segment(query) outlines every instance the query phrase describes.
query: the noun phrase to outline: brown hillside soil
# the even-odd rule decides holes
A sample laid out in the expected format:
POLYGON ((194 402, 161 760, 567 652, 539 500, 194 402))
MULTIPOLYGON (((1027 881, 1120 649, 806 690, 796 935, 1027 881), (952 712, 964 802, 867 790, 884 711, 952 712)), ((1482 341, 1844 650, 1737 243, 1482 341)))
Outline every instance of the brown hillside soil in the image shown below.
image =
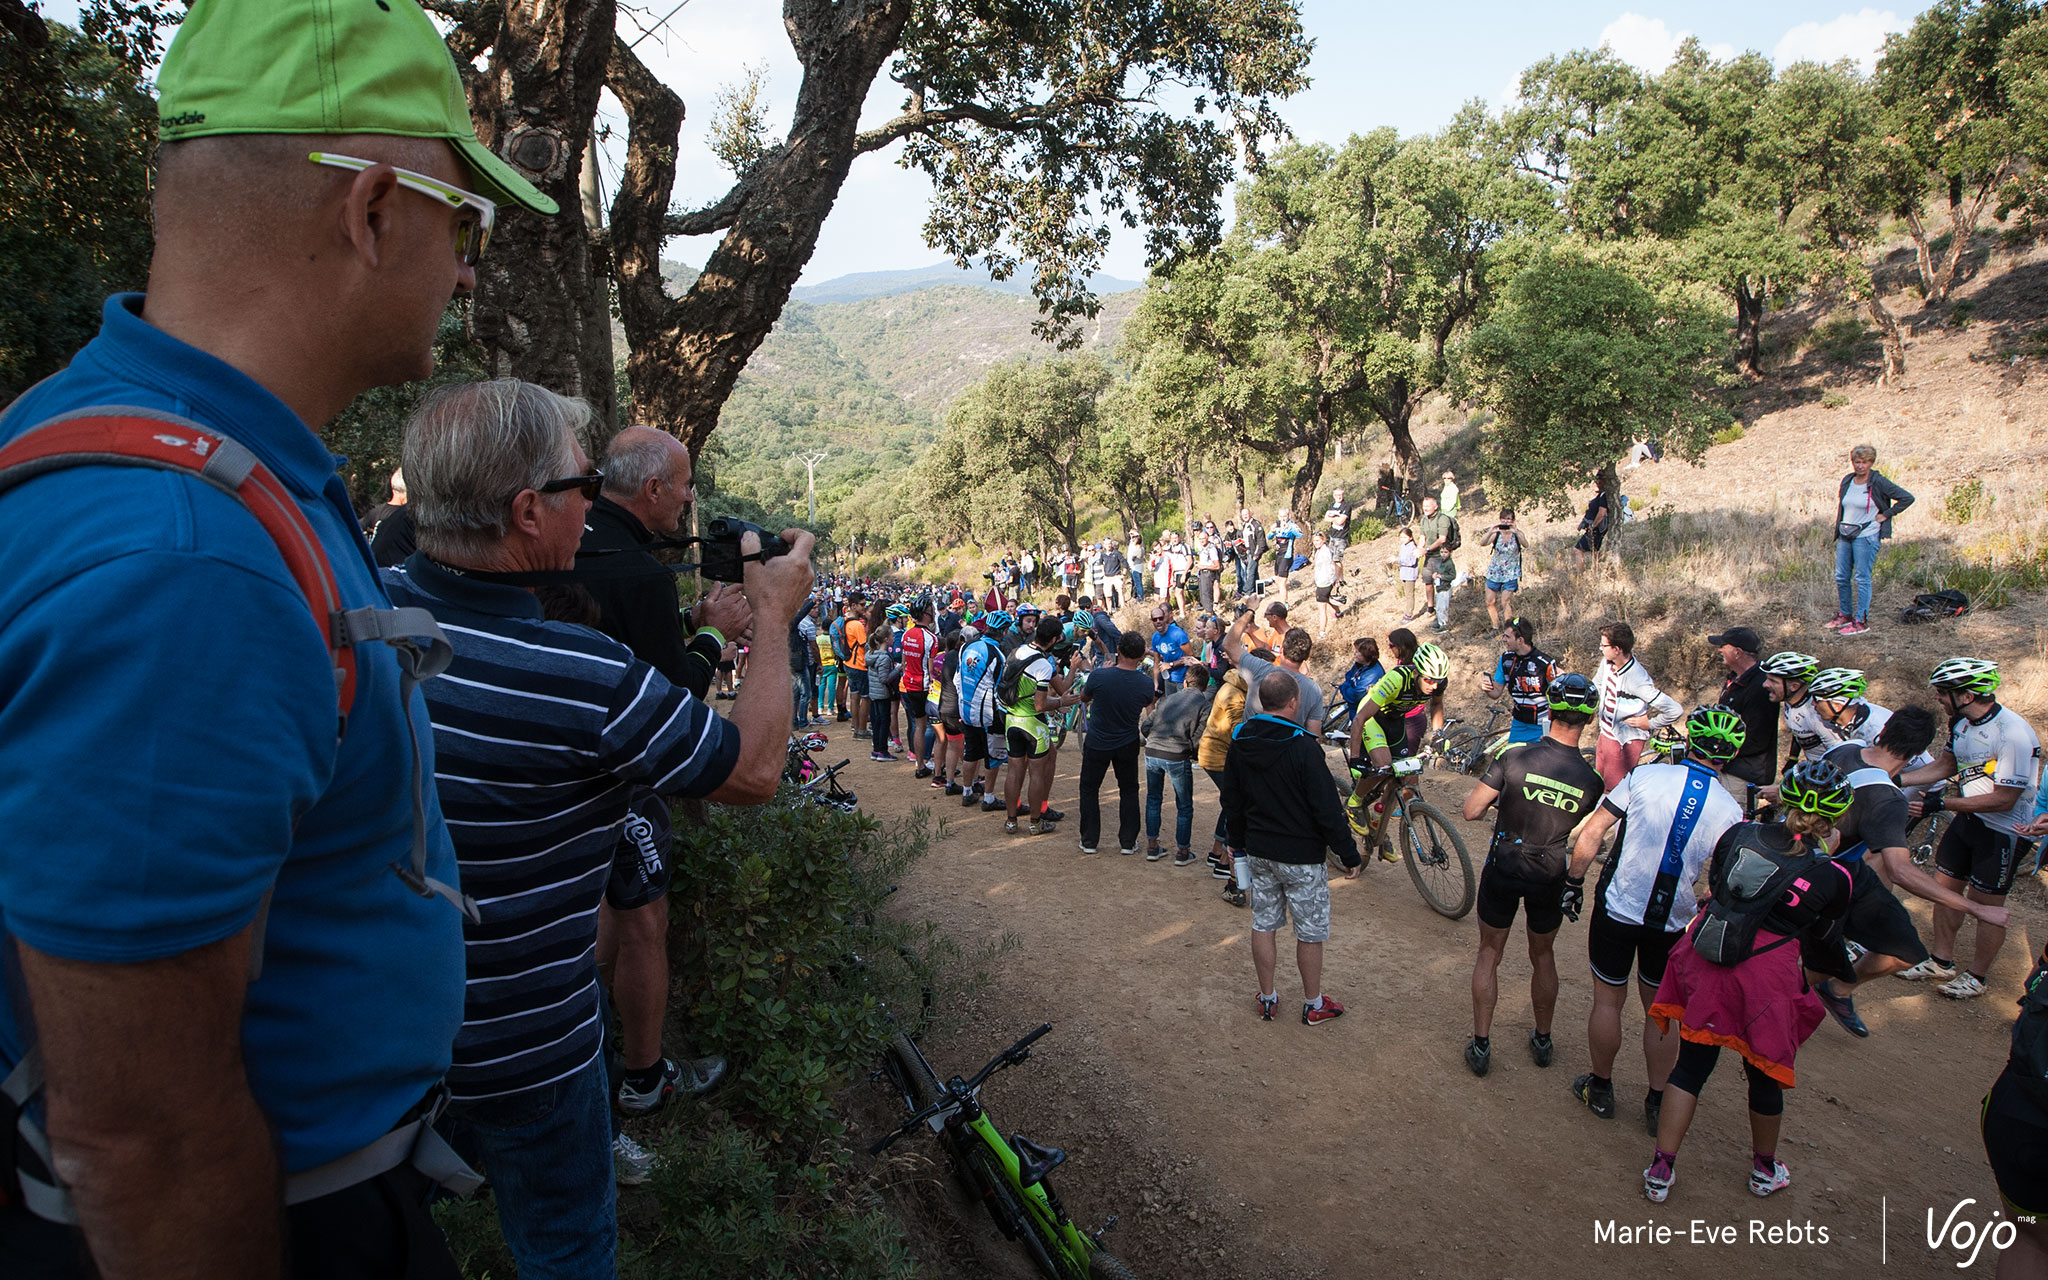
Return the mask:
MULTIPOLYGON (((1301 1026, 1291 950, 1281 938, 1282 1019, 1266 1024, 1254 1015, 1247 912, 1222 903, 1203 863, 1184 869, 1116 855, 1113 779, 1102 855, 1076 853, 1078 752, 1064 753, 1053 802, 1070 815, 1056 837, 1004 838, 998 818, 960 809, 896 766, 855 763, 849 779, 869 812, 890 817, 927 803, 951 821, 894 902, 969 937, 1014 935, 1022 941, 957 1033, 927 1046, 942 1071, 967 1071, 1041 1019, 1057 1026, 1030 1063, 992 1083, 986 1096, 999 1125, 1070 1152, 1059 1182, 1079 1221, 1122 1216, 1107 1242, 1147 1277, 1377 1276, 1786 1275, 1955 1274, 1956 1255, 1930 1254, 1924 1234, 1966 1196, 1979 1222, 1998 1201, 1977 1133, 1978 1102, 2005 1059, 2014 998, 2048 921, 2041 879, 2025 879, 2013 898, 2013 928, 1984 1000, 1952 1004, 1925 987, 1883 978, 1859 997, 1873 1037, 1859 1042, 1827 1021, 1801 1051, 1780 1149, 1795 1181, 1767 1202, 1747 1193, 1748 1140, 1741 1072, 1725 1060, 1706 1091, 1667 1205, 1645 1203, 1639 1177, 1652 1149, 1639 1112, 1645 1076, 1631 1010, 1616 1074, 1619 1118, 1600 1122, 1569 1096, 1569 1080, 1587 1067, 1585 924, 1562 928, 1556 1064, 1540 1071, 1526 1055, 1528 966, 1518 931, 1502 970, 1492 1075, 1477 1080, 1462 1066, 1476 925, 1429 912, 1401 867, 1378 862, 1357 882, 1336 881, 1325 985, 1350 1011, 1331 1025, 1301 1026), (1668 1245, 1596 1243, 1596 1223, 1668 1225, 1678 1238, 1668 1245), (1752 1232, 1788 1225, 1826 1244, 1752 1243, 1752 1232), (1736 1230, 1738 1244, 1685 1244, 1693 1222, 1736 1230)), ((1590 673, 1599 622, 1625 617, 1643 638, 1638 654, 1682 702, 1712 696, 1720 677, 1705 630, 1745 622, 1776 646, 1871 670, 1879 702, 1925 700, 1925 672, 1949 653, 1977 653, 2006 663, 2006 700, 2041 723, 2048 710, 2048 613, 2032 594, 2005 610, 1912 629, 1892 621, 1916 589, 1897 574, 1879 584, 1870 635, 1843 641, 1818 625, 1835 611, 1829 524, 1850 445, 1874 443, 1884 470, 1921 500, 1899 523, 1898 542, 1937 557, 2041 530, 2048 441, 2048 254, 1983 266, 1957 297, 1975 302, 1974 326, 1910 325, 1906 389, 1876 390, 1868 352, 1841 363, 1810 349, 1752 388, 1746 437, 1711 451, 1703 468, 1671 461, 1630 472, 1623 488, 1653 516, 1621 532, 1613 561, 1569 574, 1571 520, 1539 528, 1517 608, 1538 622, 1546 648, 1590 673), (1937 520, 1944 493, 1974 475, 1998 495, 1992 518, 1958 528, 1937 520)), ((1347 557, 1349 609, 1312 665, 1328 681, 1351 637, 1397 626, 1387 538, 1347 557)), ((1497 653, 1476 581, 1454 597, 1452 713, 1483 717, 1479 680, 1497 653)), ((1017 1254, 971 1215, 935 1259, 946 1275, 1023 1275, 1017 1254)), ((1419 430, 1435 470, 1470 451, 1469 430, 1419 430)), ((1195 847, 1205 851, 1216 812, 1214 787, 1196 778, 1195 847)), ((1466 562, 1483 569, 1475 534, 1491 514, 1468 483, 1466 562)), ((1424 791, 1453 811, 1469 783, 1432 773, 1424 791)), ((938 1173, 905 1169, 903 1185, 942 1186, 938 1173)), ((1481 857, 1489 828, 1465 825, 1466 846, 1481 857)), ((1907 899, 1924 937, 1932 927, 1926 903, 1907 899)), ((1993 1270, 1989 1248, 1968 1274, 1993 1270)), ((1291 596, 1305 610, 1306 572, 1291 596)))

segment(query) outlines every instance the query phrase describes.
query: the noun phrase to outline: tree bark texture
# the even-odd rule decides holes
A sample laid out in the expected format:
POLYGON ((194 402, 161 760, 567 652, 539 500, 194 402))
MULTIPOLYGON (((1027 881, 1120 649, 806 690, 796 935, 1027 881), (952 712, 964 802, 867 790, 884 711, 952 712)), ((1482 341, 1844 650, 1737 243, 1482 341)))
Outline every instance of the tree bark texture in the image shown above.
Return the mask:
POLYGON ((717 425, 719 411, 744 366, 772 328, 816 246, 819 233, 856 156, 860 107, 883 64, 898 46, 912 9, 911 0, 784 0, 784 19, 804 72, 788 136, 749 168, 716 207, 675 220, 667 218, 682 105, 618 39, 610 42, 610 79, 629 116, 628 167, 612 213, 621 315, 631 352, 627 366, 636 412, 645 422, 676 434, 697 455, 717 425), (685 297, 667 298, 660 281, 659 248, 668 235, 698 230, 726 232, 685 297))
POLYGON ((449 41, 459 54, 466 40, 491 50, 485 71, 463 66, 472 116, 480 140, 557 202, 560 211, 551 217, 513 210, 497 226, 490 251, 479 265, 472 326, 493 375, 521 378, 590 402, 603 435, 617 423, 606 259, 587 228, 578 186, 613 38, 616 0, 516 0, 459 9, 458 31, 449 41))
POLYGON ((1884 356, 1884 370, 1879 383, 1891 391, 1902 390, 1905 365, 1902 335, 1897 320, 1874 291, 1866 300, 1866 308, 1880 329, 1884 356))

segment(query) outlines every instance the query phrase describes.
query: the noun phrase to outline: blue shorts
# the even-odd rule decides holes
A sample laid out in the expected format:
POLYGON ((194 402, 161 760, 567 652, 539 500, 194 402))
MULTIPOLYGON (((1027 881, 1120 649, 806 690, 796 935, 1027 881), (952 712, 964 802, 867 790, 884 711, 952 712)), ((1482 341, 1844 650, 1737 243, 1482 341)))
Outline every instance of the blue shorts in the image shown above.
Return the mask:
POLYGON ((1519 590, 1519 578, 1504 581, 1488 578, 1485 584, 1486 590, 1497 592, 1513 592, 1519 590))
POLYGON ((1537 742, 1545 735, 1542 724, 1527 722, 1517 719, 1511 722, 1508 739, 1510 745, 1537 742))

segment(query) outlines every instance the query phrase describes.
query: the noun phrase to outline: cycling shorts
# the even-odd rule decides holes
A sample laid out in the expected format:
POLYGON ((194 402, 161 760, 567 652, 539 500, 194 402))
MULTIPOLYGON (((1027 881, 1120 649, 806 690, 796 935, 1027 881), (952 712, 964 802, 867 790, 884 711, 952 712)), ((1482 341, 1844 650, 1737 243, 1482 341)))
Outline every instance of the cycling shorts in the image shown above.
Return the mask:
POLYGON ((668 850, 670 846, 670 816, 666 802, 650 790, 637 794, 615 850, 605 896, 607 903, 616 910, 630 910, 645 906, 666 894, 670 883, 668 850))
POLYGON ((1986 1155, 2002 1198, 2011 1214, 2048 1214, 2048 1116, 2029 1100, 2010 1062, 1984 1098, 1981 1129, 1986 1155))
POLYGON ((1417 735, 1410 734, 1405 717, 1393 734, 1393 740, 1389 742, 1389 731, 1380 717, 1376 716, 1367 719, 1361 732, 1361 755, 1368 756, 1377 748, 1387 748, 1393 758, 1405 758, 1415 753, 1417 735))
POLYGON ((964 760, 969 763, 980 762, 988 757, 988 730, 983 727, 964 725, 964 760))
POLYGON ((1006 743, 1010 757, 1029 760, 1042 757, 1050 753, 1054 745, 1051 726, 1042 718, 1035 715, 1026 717, 1013 715, 1008 720, 1006 730, 1006 743))
POLYGON ((1631 970, 1644 986, 1654 988, 1661 983, 1671 949, 1685 935, 1683 931, 1667 931, 1661 928, 1617 921, 1607 913, 1603 903, 1596 903, 1588 931, 1588 948, 1590 967, 1595 978, 1609 987, 1626 987, 1631 970))
POLYGON ((1921 940, 1905 906, 1862 858, 1849 865, 1853 884, 1852 899, 1841 926, 1847 938, 1872 953, 1895 957, 1909 964, 1916 964, 1928 958, 1929 954, 1921 940))
POLYGON ((2032 841, 1992 828, 1973 812, 1955 815, 1934 854, 1934 864, 1937 871, 1953 879, 1967 881, 1970 887, 1986 895, 2001 896, 2009 894, 2015 882, 2019 865, 2033 848, 2032 841))
POLYGON ((1555 933, 1563 922, 1562 896, 1565 883, 1564 876, 1545 881, 1526 880, 1504 873, 1494 861, 1488 860, 1482 869, 1477 885, 1476 908, 1480 922, 1490 928, 1506 929, 1512 926, 1518 907, 1526 905, 1528 931, 1538 935, 1555 933))

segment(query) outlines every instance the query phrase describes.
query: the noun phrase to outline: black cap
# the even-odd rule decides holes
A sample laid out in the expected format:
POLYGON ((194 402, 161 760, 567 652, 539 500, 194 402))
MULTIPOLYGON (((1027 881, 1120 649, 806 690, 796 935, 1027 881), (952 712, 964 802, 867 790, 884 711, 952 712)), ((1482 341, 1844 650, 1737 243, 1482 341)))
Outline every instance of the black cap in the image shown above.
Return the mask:
POLYGON ((1727 643, 1752 654, 1759 653, 1761 646, 1759 638, 1752 629, 1742 626, 1734 626, 1721 633, 1708 635, 1707 640, 1712 645, 1719 646, 1727 643))

